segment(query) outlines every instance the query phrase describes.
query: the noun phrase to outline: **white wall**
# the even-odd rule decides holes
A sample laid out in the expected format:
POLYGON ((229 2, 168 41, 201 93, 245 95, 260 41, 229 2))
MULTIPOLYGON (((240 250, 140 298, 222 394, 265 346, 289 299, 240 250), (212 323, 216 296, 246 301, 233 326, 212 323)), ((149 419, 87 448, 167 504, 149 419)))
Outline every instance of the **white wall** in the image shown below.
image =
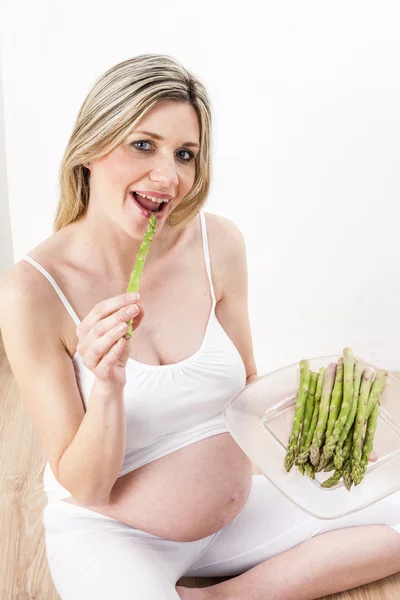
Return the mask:
POLYGON ((6 162, 6 157, 4 133, 4 124, 3 101, 2 84, 1 61, 0 62, 0 277, 12 267, 14 262, 13 255, 13 247, 9 212, 7 183, 6 162))
POLYGON ((115 63, 140 53, 159 52, 174 55, 202 79, 208 88, 215 112, 214 180, 208 210, 226 215, 239 225, 247 239, 250 294, 250 312, 257 362, 261 373, 305 357, 340 352, 345 345, 351 345, 360 356, 387 367, 400 370, 399 342, 400 332, 398 271, 400 266, 399 225, 400 109, 400 38, 397 2, 316 1, 223 3, 207 0, 197 3, 158 0, 142 3, 117 0, 101 9, 95 1, 55 3, 48 0, 18 3, 7 0, 4 34, 4 85, 11 222, 16 260, 50 234, 58 193, 57 175, 61 157, 81 102, 97 77, 115 63))

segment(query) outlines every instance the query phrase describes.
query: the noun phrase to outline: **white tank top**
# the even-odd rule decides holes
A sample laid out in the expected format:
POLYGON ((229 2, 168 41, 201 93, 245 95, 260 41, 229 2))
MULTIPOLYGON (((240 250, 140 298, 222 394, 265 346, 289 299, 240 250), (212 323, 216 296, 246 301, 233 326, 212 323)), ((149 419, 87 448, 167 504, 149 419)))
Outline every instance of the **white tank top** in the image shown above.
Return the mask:
MULTIPOLYGON (((126 368, 127 381, 124 390, 124 401, 126 413, 127 435, 126 451, 120 476, 134 470, 143 465, 184 447, 214 435, 229 432, 222 414, 223 407, 246 385, 246 373, 244 364, 239 353, 215 316, 215 296, 212 284, 206 226, 204 214, 200 212, 200 217, 205 263, 209 281, 212 300, 212 306, 205 334, 200 348, 191 356, 175 364, 163 365, 148 365, 129 358, 126 368)), ((79 354, 75 352, 72 358, 78 386, 86 409, 95 377, 84 365, 79 354)), ((49 500, 53 498, 63 499, 71 496, 69 491, 60 486, 47 462, 44 474, 44 488, 49 500)), ((42 266, 29 256, 24 256, 25 260, 41 271, 54 288, 76 325, 81 323, 74 310, 53 278, 42 266)))

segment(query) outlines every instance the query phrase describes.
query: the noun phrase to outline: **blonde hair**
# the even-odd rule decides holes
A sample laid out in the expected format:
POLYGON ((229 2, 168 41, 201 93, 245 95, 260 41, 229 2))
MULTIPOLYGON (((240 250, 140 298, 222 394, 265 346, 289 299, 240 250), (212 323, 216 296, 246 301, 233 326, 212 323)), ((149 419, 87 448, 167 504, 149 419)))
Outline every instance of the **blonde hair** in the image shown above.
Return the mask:
POLYGON ((207 93, 201 82, 171 56, 148 54, 138 56, 120 63, 111 68, 98 79, 84 101, 77 118, 73 132, 68 142, 60 168, 60 197, 53 226, 55 232, 72 222, 85 212, 89 203, 90 180, 90 170, 83 164, 97 159, 112 151, 125 139, 136 123, 158 103, 164 100, 174 100, 180 102, 189 102, 194 108, 198 116, 200 128, 200 149, 195 160, 195 179, 191 190, 170 215, 167 222, 171 226, 181 228, 199 213, 204 205, 209 191, 211 171, 211 108, 207 93))

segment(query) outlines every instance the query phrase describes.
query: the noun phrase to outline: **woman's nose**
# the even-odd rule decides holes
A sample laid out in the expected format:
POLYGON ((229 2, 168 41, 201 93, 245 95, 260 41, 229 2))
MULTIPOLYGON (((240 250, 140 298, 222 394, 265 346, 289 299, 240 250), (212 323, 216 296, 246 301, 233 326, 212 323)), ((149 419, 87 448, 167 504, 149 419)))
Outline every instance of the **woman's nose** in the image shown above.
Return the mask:
POLYGON ((163 164, 160 164, 151 171, 150 175, 150 179, 154 182, 160 182, 163 186, 168 187, 176 186, 179 182, 177 173, 175 165, 170 163, 169 161, 164 161, 163 164))

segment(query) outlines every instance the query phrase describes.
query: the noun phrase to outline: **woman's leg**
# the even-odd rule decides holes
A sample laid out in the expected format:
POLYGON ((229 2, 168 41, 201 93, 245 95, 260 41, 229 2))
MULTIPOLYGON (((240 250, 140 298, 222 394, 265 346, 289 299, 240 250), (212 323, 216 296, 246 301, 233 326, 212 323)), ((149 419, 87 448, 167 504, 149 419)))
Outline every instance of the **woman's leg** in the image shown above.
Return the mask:
POLYGON ((367 508, 340 519, 326 521, 310 517, 290 501, 261 475, 253 477, 253 488, 247 504, 241 513, 232 523, 216 534, 206 550, 187 572, 187 576, 214 576, 241 575, 231 580, 187 595, 188 598, 199 598, 265 600, 308 600, 370 582, 400 570, 400 493, 395 494, 367 508))
POLYGON ((203 546, 202 541, 189 543, 173 542, 140 531, 93 511, 60 501, 52 501, 45 509, 43 519, 46 535, 46 547, 48 562, 54 584, 62 600, 160 600, 180 600, 175 587, 176 582, 199 554, 203 546))

